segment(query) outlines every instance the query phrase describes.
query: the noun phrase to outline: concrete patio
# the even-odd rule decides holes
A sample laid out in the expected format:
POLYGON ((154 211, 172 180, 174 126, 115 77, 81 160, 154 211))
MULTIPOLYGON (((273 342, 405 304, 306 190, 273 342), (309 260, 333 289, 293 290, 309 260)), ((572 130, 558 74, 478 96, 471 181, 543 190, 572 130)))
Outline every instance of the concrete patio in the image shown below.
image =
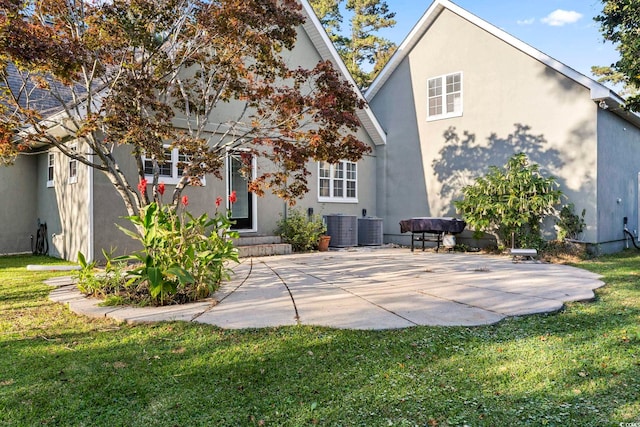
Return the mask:
POLYGON ((356 249, 269 257, 245 258, 234 269, 233 277, 209 300, 191 304, 162 307, 99 307, 99 300, 83 297, 68 278, 52 279, 49 284, 56 287, 50 294, 52 300, 67 304, 73 312, 96 317, 106 316, 126 322, 146 322, 180 320, 206 323, 229 329, 270 327, 301 324, 356 329, 393 329, 420 325, 459 326, 485 325, 498 322, 506 317, 558 311, 569 301, 586 301, 594 298, 593 290, 604 285, 598 275, 573 267, 535 262, 513 263, 510 257, 460 253, 411 252, 403 248, 358 248, 356 249))

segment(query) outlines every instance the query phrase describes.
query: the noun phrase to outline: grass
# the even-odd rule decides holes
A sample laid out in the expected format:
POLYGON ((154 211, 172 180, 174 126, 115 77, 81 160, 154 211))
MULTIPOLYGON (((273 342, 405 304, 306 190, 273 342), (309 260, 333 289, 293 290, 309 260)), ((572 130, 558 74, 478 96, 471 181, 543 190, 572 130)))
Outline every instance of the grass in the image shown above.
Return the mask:
POLYGON ((459 425, 482 426, 606 426, 640 422, 640 254, 627 252, 581 263, 581 267, 603 274, 607 284, 592 303, 571 303, 561 313, 508 319, 496 325, 483 327, 421 327, 389 331, 348 331, 314 327, 287 327, 255 330, 227 331, 213 326, 175 322, 133 326, 78 316, 46 297, 50 289, 40 281, 59 273, 25 271, 26 264, 63 262, 45 258, 19 257, 0 258, 0 425, 15 426, 49 425, 94 426, 302 426, 306 425, 367 426, 438 426, 459 425))

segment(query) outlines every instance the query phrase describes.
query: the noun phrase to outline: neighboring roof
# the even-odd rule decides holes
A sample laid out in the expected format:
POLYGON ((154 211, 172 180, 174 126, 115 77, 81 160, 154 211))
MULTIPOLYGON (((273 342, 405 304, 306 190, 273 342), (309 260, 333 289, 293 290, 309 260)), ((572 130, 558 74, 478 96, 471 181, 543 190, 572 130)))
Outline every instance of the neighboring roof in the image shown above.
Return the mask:
POLYGON ((467 11, 448 0, 435 0, 399 47, 365 93, 366 100, 371 101, 400 64, 411 51, 435 21, 445 9, 450 11, 510 45, 590 90, 591 98, 602 107, 607 108, 629 121, 640 127, 640 116, 623 109, 624 99, 605 86, 523 42, 502 30, 467 11))
MULTIPOLYGON (((339 70, 351 85, 360 98, 366 101, 364 97, 338 53, 313 9, 307 0, 299 0, 306 18, 305 22, 303 26, 307 34, 322 58, 331 61, 335 67, 339 70)), ((372 139, 375 145, 382 145, 386 144, 386 134, 367 103, 364 109, 358 111, 358 117, 364 128, 372 139)))

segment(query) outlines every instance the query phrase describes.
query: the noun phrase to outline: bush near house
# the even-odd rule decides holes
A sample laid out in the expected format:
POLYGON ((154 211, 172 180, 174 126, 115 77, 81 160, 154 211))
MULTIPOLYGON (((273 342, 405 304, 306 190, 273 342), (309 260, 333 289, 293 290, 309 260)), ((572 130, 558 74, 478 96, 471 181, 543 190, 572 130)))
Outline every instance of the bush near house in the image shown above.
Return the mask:
MULTIPOLYGON (((184 195, 181 210, 172 206, 164 206, 159 202, 153 202, 141 209, 140 214, 128 217, 138 231, 133 231, 119 227, 125 233, 142 244, 143 250, 113 259, 106 257, 108 261, 104 272, 97 273, 93 264, 88 264, 80 253, 78 257, 82 267, 78 277, 78 288, 86 294, 105 297, 107 304, 117 304, 128 303, 161 305, 191 302, 210 296, 217 290, 222 280, 229 277, 228 261, 238 262, 238 253, 232 243, 232 238, 237 237, 237 232, 231 231, 230 211, 222 213, 217 210, 211 219, 206 213, 196 218, 186 210, 188 199, 184 195), (126 269, 124 264, 134 262, 132 269, 126 269)), ((235 202, 235 194, 231 194, 230 201, 235 202)), ((219 207, 222 199, 218 198, 215 204, 219 207)))
POLYGON ((541 248, 544 243, 540 235, 540 226, 544 217, 554 213, 554 206, 558 204, 562 195, 555 178, 543 176, 538 164, 530 164, 526 154, 520 153, 513 156, 502 169, 492 165, 486 176, 477 178, 474 184, 466 186, 462 189, 463 199, 454 203, 458 212, 462 214, 470 229, 474 230, 476 234, 488 233, 495 236, 499 246, 504 247, 511 243, 512 236, 517 247, 541 248))
POLYGON ((298 252, 309 251, 317 249, 319 237, 326 232, 326 227, 323 223, 320 215, 314 215, 308 216, 299 209, 293 209, 288 212, 288 217, 279 219, 277 226, 277 234, 280 235, 284 242, 292 245, 292 250, 298 252))
POLYGON ((584 218, 586 214, 586 209, 582 210, 581 215, 576 214, 574 211, 575 207, 573 203, 569 203, 561 208, 556 224, 558 232, 558 240, 562 241, 566 239, 571 239, 578 240, 586 225, 584 218))

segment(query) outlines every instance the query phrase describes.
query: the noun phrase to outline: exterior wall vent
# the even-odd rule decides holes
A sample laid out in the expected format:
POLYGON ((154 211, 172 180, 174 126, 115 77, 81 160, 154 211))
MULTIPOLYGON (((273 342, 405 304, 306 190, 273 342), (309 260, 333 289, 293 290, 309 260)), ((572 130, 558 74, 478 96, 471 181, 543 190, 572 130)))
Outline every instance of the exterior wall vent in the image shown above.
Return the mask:
POLYGON ((381 218, 369 217, 364 217, 362 218, 358 218, 358 245, 363 246, 381 246, 383 242, 383 222, 381 218))
POLYGON ((331 214, 323 216, 327 227, 327 235, 331 236, 330 245, 332 247, 350 247, 357 246, 357 237, 358 233, 357 228, 358 224, 356 215, 331 214))

